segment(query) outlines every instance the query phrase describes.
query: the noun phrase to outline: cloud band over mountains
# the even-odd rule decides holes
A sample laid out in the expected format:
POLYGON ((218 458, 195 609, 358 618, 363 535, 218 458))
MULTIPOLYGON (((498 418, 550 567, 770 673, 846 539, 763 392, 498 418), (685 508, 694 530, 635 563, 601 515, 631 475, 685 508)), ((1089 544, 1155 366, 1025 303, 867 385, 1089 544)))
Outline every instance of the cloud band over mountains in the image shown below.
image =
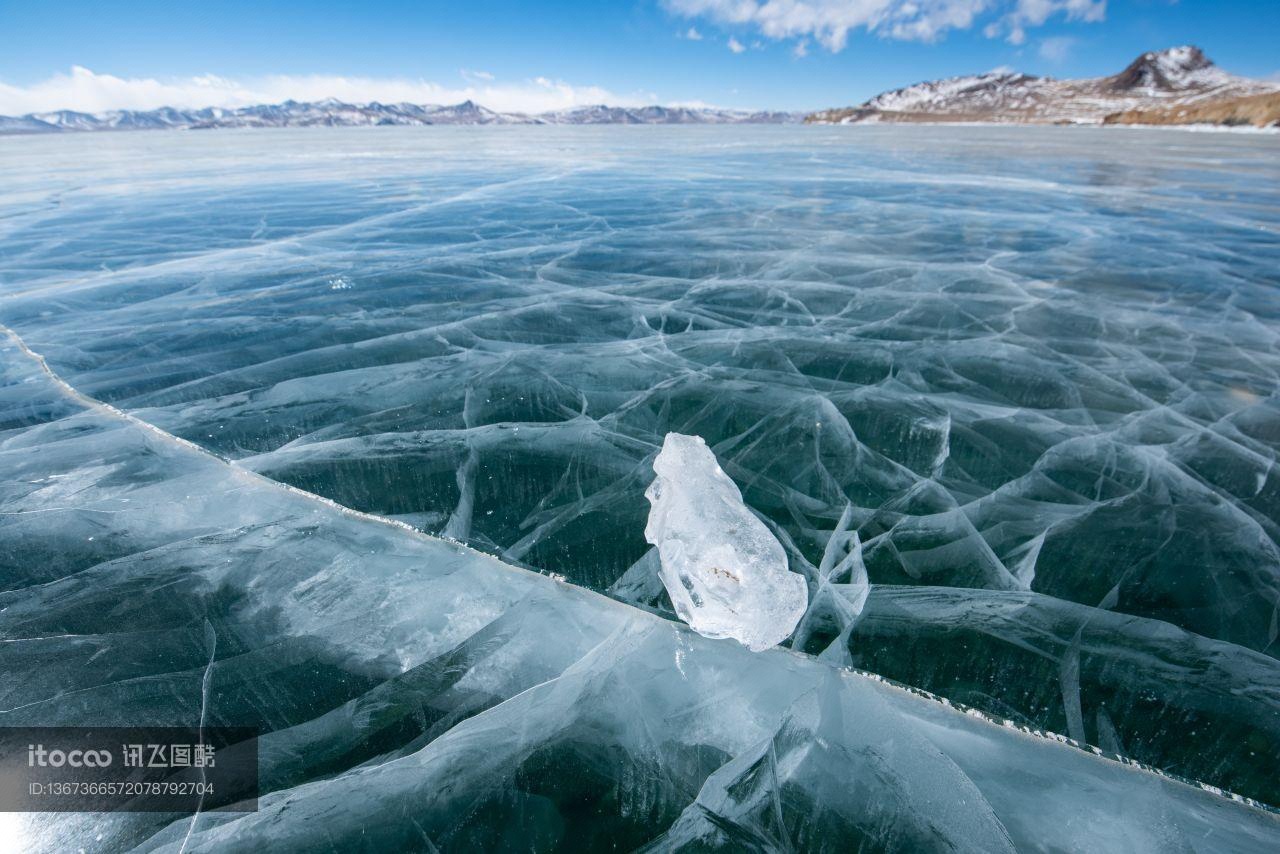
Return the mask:
POLYGON ((67 73, 59 73, 24 87, 0 82, 0 115, 18 115, 58 110, 99 113, 111 110, 148 110, 168 106, 190 109, 209 107, 231 108, 290 100, 315 101, 332 98, 354 103, 377 101, 384 103, 449 104, 472 100, 502 112, 539 113, 603 103, 621 106, 639 106, 660 100, 653 92, 616 93, 598 86, 582 86, 543 77, 511 83, 498 82, 493 75, 480 71, 462 71, 463 86, 452 86, 424 80, 323 75, 276 75, 240 81, 214 75, 168 78, 119 77, 76 66, 67 73))

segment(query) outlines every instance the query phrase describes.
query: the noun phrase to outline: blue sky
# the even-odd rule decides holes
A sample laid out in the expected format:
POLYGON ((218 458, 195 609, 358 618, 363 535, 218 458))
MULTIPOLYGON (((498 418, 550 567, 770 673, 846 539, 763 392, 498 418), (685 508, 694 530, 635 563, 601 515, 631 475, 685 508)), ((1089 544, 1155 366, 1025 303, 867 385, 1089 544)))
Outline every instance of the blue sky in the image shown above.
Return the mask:
POLYGON ((1280 75, 1280 0, 708 0, 579 0, 541 3, 483 0, 455 3, 400 0, 277 2, 270 0, 79 2, 0 0, 0 114, 59 108, 104 109, 124 107, 232 105, 287 97, 446 102, 468 96, 499 109, 542 109, 596 102, 704 103, 730 107, 800 109, 855 103, 886 89, 930 78, 983 71, 1000 66, 1061 77, 1111 74, 1143 50, 1195 43, 1229 71, 1262 78, 1280 75))

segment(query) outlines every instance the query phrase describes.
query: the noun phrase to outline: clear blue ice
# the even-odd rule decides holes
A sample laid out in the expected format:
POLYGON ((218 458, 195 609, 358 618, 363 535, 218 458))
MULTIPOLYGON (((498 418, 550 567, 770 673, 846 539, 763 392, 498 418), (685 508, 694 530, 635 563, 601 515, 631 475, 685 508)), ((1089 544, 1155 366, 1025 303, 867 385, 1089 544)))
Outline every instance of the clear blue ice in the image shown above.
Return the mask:
POLYGON ((785 127, 453 128, 119 133, 0 141, 0 726, 217 722, 262 728, 262 810, 248 814, 23 815, 15 831, 31 850, 831 850, 1275 851, 1280 842, 1280 645, 1280 147, 1275 136, 1077 128, 785 127), (702 436, 808 588, 808 609, 785 648, 759 652, 696 634, 676 619, 645 531, 654 458, 668 432, 702 436))

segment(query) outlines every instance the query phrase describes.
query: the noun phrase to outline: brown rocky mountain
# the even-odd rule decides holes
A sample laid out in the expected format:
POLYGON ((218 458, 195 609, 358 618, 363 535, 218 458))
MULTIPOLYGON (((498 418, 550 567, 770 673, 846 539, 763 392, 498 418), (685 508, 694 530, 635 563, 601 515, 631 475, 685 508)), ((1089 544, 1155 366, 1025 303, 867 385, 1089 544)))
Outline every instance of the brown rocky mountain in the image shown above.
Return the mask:
POLYGON ((1274 124, 1276 116, 1260 105, 1280 90, 1279 85, 1233 75, 1220 69, 1196 46, 1183 46, 1141 55, 1119 73, 1105 77, 1071 80, 1037 77, 1006 70, 923 83, 883 93, 857 106, 823 111, 806 117, 808 123, 918 122, 982 122, 1048 124, 1152 123, 1179 124, 1196 122, 1274 124))
POLYGON ((1179 105, 1146 110, 1131 110, 1107 116, 1103 122, 1111 124, 1171 125, 1206 124, 1229 126, 1280 127, 1280 91, 1234 98, 1213 99, 1203 102, 1179 105))

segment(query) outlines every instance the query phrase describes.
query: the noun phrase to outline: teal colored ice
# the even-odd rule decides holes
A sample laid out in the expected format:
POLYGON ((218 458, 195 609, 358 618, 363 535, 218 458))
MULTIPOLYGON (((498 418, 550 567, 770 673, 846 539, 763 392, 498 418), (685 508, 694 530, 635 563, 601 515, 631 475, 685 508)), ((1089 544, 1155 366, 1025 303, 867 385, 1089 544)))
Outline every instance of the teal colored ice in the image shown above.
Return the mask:
POLYGON ((0 725, 217 722, 261 727, 263 796, 258 814, 21 816, 13 818, 32 850, 815 850, 1179 850, 1272 851, 1280 844, 1280 644, 1280 136, 1103 128, 801 127, 472 127, 141 133, 0 140, 0 725), (655 458, 669 432, 701 437, 805 588, 807 608, 782 648, 758 652, 693 633, 677 618, 645 530, 655 458))

